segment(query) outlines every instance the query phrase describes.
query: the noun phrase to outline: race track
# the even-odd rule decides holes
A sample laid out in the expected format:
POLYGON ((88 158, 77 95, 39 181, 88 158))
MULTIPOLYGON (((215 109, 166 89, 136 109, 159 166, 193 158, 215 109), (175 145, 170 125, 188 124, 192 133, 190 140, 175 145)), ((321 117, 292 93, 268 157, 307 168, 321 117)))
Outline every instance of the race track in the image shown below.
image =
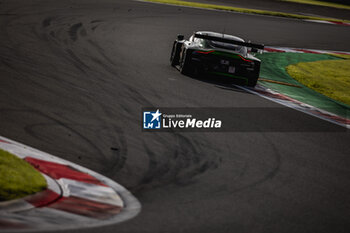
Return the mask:
MULTIPOLYGON (((277 104, 235 88, 229 88, 184 76, 168 64, 172 43, 177 34, 188 36, 195 30, 212 30, 236 35, 265 45, 350 51, 350 27, 303 22, 299 20, 211 11, 122 0, 86 0, 56 1, 24 0, 6 1, 2 0, 0 4, 0 135, 13 139, 86 167, 113 179, 130 190, 142 203, 142 211, 137 217, 127 222, 98 229, 84 229, 79 232, 127 233, 136 232, 158 233, 251 232, 299 232, 336 233, 350 231, 350 159, 350 132, 269 132, 193 133, 145 133, 141 131, 141 107, 282 107, 277 104)), ((287 124, 300 124, 306 116, 301 114, 277 118, 279 122, 260 121, 258 111, 256 121, 252 122, 243 117, 238 119, 242 125, 287 124)), ((313 118, 314 123, 330 128, 338 126, 313 118)))

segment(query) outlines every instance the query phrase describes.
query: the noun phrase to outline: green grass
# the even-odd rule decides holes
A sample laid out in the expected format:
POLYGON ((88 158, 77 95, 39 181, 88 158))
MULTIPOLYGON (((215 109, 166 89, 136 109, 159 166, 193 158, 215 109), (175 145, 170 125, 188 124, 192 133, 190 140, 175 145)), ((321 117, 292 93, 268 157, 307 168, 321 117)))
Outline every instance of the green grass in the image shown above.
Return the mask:
POLYGON ((0 149, 0 201, 4 201, 9 200, 20 198, 40 191, 46 188, 47 186, 45 178, 27 162, 8 152, 0 149))
POLYGON ((295 14, 280 12, 274 11, 260 10, 256 9, 242 8, 229 6, 210 4, 200 3, 196 2, 192 2, 177 0, 141 0, 139 1, 150 2, 165 4, 183 6, 192 7, 206 9, 210 9, 228 11, 243 13, 265 15, 283 17, 300 19, 317 20, 322 20, 338 22, 345 22, 349 23, 350 21, 346 20, 331 18, 327 18, 311 16, 295 14))
POLYGON ((287 66, 286 69, 289 75, 299 82, 308 87, 322 94, 340 102, 350 105, 350 59, 342 59, 338 60, 328 60, 309 62, 304 62, 291 65, 287 66))
POLYGON ((321 1, 309 0, 282 0, 280 1, 293 2, 302 4, 315 5, 329 7, 335 8, 344 9, 350 10, 350 6, 337 3, 325 2, 321 1))
POLYGON ((259 84, 278 92, 304 103, 311 105, 315 107, 332 113, 345 118, 349 118, 350 114, 350 105, 337 101, 322 94, 312 89, 305 86, 289 75, 286 69, 287 66, 296 64, 302 62, 313 62, 329 60, 342 60, 344 59, 332 55, 326 54, 293 53, 287 52, 283 53, 271 53, 255 54, 261 60, 262 60, 260 72, 260 77, 267 79, 291 84, 301 86, 300 88, 276 83, 259 81, 259 84))
POLYGON ((344 54, 328 54, 332 56, 341 58, 346 59, 350 59, 350 55, 344 54))

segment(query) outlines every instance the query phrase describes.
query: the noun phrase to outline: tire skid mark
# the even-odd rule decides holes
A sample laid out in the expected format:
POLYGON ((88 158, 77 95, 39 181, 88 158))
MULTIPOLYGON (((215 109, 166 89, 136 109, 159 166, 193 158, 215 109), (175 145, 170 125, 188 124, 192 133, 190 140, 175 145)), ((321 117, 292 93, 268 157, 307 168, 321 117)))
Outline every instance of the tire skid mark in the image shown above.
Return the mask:
MULTIPOLYGON (((74 53, 72 49, 67 49, 67 51, 66 51, 69 55, 70 56, 69 60, 72 60, 72 63, 81 71, 85 73, 85 69, 89 69, 89 67, 74 53)), ((119 157, 122 158, 119 162, 117 158, 115 162, 113 161, 107 161, 107 164, 111 164, 111 165, 104 169, 106 170, 110 170, 110 172, 115 173, 124 166, 125 160, 126 160, 125 155, 123 157, 123 155, 119 157), (113 165, 117 166, 117 169, 113 170, 113 168, 108 168, 115 166, 113 165)), ((72 81, 68 80, 61 80, 58 76, 56 80, 65 83, 65 82, 69 85, 73 87, 78 87, 72 81)), ((48 42, 52 41, 50 37, 46 36, 46 33, 38 34, 40 33, 34 33, 37 37, 41 38, 45 38, 45 36, 48 42)), ((62 54, 62 51, 55 46, 55 45, 51 46, 55 54, 62 54)), ((53 36, 53 33, 57 30, 52 30, 54 25, 52 24, 51 23, 49 35, 53 36)), ((122 149, 122 151, 126 150, 124 145, 119 147, 124 149, 122 149)), ((42 85, 38 82, 38 84, 42 86, 42 88, 48 88, 42 85)), ((92 101, 97 101, 91 98, 93 97, 88 96, 92 101)), ((115 155, 117 153, 114 151, 111 152, 115 155)), ((54 33, 56 37, 60 34, 54 33)), ((56 43, 58 38, 54 38, 56 43)), ((120 156, 118 156, 113 156, 113 158, 116 158, 120 156)), ((102 50, 101 55, 104 54, 102 50)), ((77 89, 83 90, 85 90, 81 88, 77 89)), ((39 127, 38 125, 36 126, 32 126, 35 127, 39 127)), ((109 62, 113 62, 110 60, 109 58, 109 62)), ((114 71, 110 71, 114 74, 114 71)), ((122 142, 123 145, 126 142, 122 142)), ((107 56, 104 57, 107 59, 107 56)), ((63 25, 62 23, 59 25, 63 25)), ((67 74, 70 75, 72 74, 67 74)), ((50 77, 53 78, 55 77, 50 77)), ((131 91, 134 92, 136 91, 131 91)))
POLYGON ((80 22, 78 23, 77 23, 73 25, 69 28, 69 32, 68 30, 71 40, 75 42, 77 40, 78 36, 77 35, 77 31, 84 25, 80 22))
POLYGON ((104 50, 99 44, 94 41, 90 39, 87 40, 89 44, 96 48, 97 52, 107 61, 111 64, 114 65, 116 65, 114 61, 106 55, 104 50))
POLYGON ((169 141, 175 141, 175 145, 169 144, 165 151, 160 155, 152 150, 146 142, 143 142, 144 149, 149 159, 148 169, 143 178, 137 186, 136 191, 162 186, 173 183, 181 186, 190 184, 194 182, 197 176, 209 170, 216 169, 221 161, 221 160, 218 154, 203 155, 201 152, 204 148, 200 147, 208 144, 198 140, 190 139, 187 137, 178 133, 169 134, 170 139, 165 138, 160 135, 157 137, 160 144, 167 145, 169 141), (162 159, 159 158, 161 155, 162 159))
MULTIPOLYGON (((102 171, 111 176, 116 175, 124 166, 126 160, 127 150, 127 146, 126 141, 121 130, 115 127, 114 134, 109 133, 110 127, 101 125, 90 125, 75 123, 65 123, 39 111, 23 109, 0 109, 3 114, 12 112, 21 114, 39 115, 43 117, 43 119, 47 119, 55 122, 46 122, 42 119, 42 123, 30 124, 24 126, 24 130, 27 134, 41 142, 51 144, 51 140, 45 137, 42 131, 53 129, 60 126, 65 131, 57 130, 57 136, 61 137, 61 132, 68 133, 70 138, 75 136, 84 143, 80 143, 81 151, 79 154, 84 157, 84 151, 98 156, 99 163, 105 164, 101 170, 102 171), (89 128, 94 129, 96 134, 102 136, 104 132, 108 133, 108 137, 114 141, 109 144, 119 149, 117 152, 109 149, 111 148, 106 149, 98 147, 94 142, 87 137, 85 137, 83 132, 79 132, 81 128, 89 128)), ((58 148, 56 154, 62 153, 58 148)), ((77 153, 73 151, 68 153, 77 153)))
POLYGON ((49 17, 45 18, 42 22, 42 27, 45 28, 51 25, 51 21, 55 18, 51 17, 49 17))
POLYGON ((86 73, 86 69, 87 70, 91 69, 70 49, 66 49, 66 51, 71 58, 72 61, 76 68, 83 72, 84 73, 86 73))
POLYGON ((73 128, 66 123, 61 122, 61 121, 41 112, 42 111, 32 110, 12 110, 10 111, 29 113, 33 114, 38 115, 49 120, 53 122, 54 123, 42 123, 32 124, 25 126, 24 130, 30 135, 35 138, 36 138, 41 141, 45 141, 45 137, 40 137, 36 131, 35 132, 35 127, 44 126, 50 126, 57 125, 67 129, 69 131, 77 135, 90 146, 94 149, 97 154, 103 154, 101 150, 89 139, 73 128))

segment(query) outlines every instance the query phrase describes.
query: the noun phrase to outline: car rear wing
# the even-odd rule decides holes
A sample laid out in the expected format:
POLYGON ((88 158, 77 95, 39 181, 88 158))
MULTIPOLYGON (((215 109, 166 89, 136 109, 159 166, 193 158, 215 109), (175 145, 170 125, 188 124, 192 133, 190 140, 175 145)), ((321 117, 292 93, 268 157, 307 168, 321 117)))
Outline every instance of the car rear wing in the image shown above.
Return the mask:
POLYGON ((205 39, 215 41, 237 45, 253 48, 262 50, 264 49, 264 45, 262 44, 256 44, 248 42, 243 42, 230 39, 226 38, 217 37, 205 35, 199 34, 195 34, 194 37, 202 39, 205 39))

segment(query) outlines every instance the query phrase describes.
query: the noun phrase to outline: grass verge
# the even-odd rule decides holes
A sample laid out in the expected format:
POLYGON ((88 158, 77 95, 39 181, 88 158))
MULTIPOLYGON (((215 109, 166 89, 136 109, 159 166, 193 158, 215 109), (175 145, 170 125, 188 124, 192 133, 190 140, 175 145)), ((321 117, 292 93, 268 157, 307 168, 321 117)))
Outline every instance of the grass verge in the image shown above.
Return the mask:
POLYGON ((350 119, 350 106, 341 102, 328 97, 312 89, 305 86, 289 75, 286 69, 287 66, 296 64, 302 62, 312 62, 328 60, 344 60, 332 55, 324 54, 294 53, 288 52, 283 53, 265 53, 255 55, 262 60, 260 74, 260 78, 263 78, 276 81, 276 83, 261 81, 258 82, 262 85, 273 90, 288 96, 299 101, 330 112, 342 117, 350 119), (299 88, 297 87, 279 84, 279 82, 287 83, 299 86, 299 88))
POLYGON ((41 191, 47 187, 46 181, 44 177, 28 163, 14 155, 4 150, 0 149, 0 201, 4 201, 9 200, 20 198, 41 191))
POLYGON ((322 1, 310 0, 280 0, 282 1, 298 3, 303 4, 313 5, 329 7, 341 9, 345 9, 350 10, 350 6, 337 3, 326 2, 322 1))
POLYGON ((350 59, 341 59, 339 60, 327 60, 311 62, 304 62, 290 65, 286 67, 288 74, 296 80, 306 86, 322 94, 340 102, 350 105, 350 59))
POLYGON ((341 58, 346 59, 350 59, 350 55, 344 54, 334 54, 330 53, 332 54, 328 54, 332 56, 341 58))
POLYGON ((337 22, 342 23, 350 23, 350 21, 349 20, 345 20, 332 18, 326 18, 311 16, 303 15, 288 13, 274 11, 260 10, 256 9, 242 8, 229 6, 210 4, 200 3, 196 2, 192 2, 177 0, 140 0, 138 1, 149 2, 158 3, 172 5, 184 6, 198 8, 219 10, 236 12, 243 13, 255 14, 282 17, 300 19, 311 20, 320 20, 337 22))

